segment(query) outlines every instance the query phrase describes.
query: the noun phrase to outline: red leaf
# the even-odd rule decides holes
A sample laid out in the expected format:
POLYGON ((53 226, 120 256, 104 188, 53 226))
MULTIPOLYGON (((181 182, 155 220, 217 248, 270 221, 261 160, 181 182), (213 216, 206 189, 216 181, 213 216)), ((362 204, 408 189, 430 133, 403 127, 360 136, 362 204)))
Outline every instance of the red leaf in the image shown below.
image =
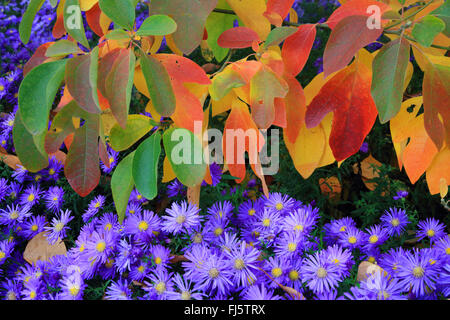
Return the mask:
POLYGON ((250 162, 256 165, 255 153, 259 153, 264 145, 265 141, 263 136, 258 129, 251 116, 246 104, 239 100, 234 100, 231 112, 225 124, 223 139, 223 144, 224 158, 229 170, 230 174, 240 179, 235 182, 240 183, 244 180, 246 170, 244 156, 246 150, 249 154, 250 162))
POLYGON ((23 71, 23 76, 25 77, 28 73, 30 71, 35 67, 45 62, 52 61, 52 58, 49 58, 45 56, 45 54, 47 50, 54 42, 49 42, 44 44, 43 44, 38 47, 32 56, 24 66, 23 71))
POLYGON ((287 124, 286 103, 285 105, 284 99, 279 98, 275 98, 274 102, 275 112, 275 118, 273 122, 273 125, 278 126, 284 128, 286 128, 287 124))
POLYGON ((173 81, 172 85, 176 99, 176 105, 175 112, 170 116, 177 126, 178 126, 194 132, 194 122, 197 121, 203 122, 203 110, 202 105, 198 98, 186 88, 183 84, 179 82, 173 81))
POLYGON ((306 63, 310 54, 316 35, 316 30, 315 25, 311 24, 306 24, 299 26, 298 31, 286 39, 283 46, 282 51, 282 55, 285 66, 285 70, 294 76, 298 75, 301 71, 306 63))
POLYGON ((211 83, 210 79, 202 68, 197 64, 191 60, 187 58, 172 54, 157 54, 153 56, 163 64, 172 80, 184 83, 187 82, 192 82, 207 85, 211 83))
POLYGON ((99 167, 99 142, 98 138, 99 126, 98 118, 97 121, 92 121, 86 120, 86 123, 81 127, 76 130, 73 141, 69 150, 67 157, 64 171, 69 183, 75 191, 82 197, 89 195, 99 183, 101 173, 99 167))
POLYGON ((382 33, 384 29, 369 29, 367 26, 367 16, 349 16, 342 19, 332 31, 326 46, 323 58, 324 62, 324 77, 326 77, 334 72, 339 70, 347 66, 357 52, 365 46, 375 41, 382 33))
POLYGON ((98 80, 97 85, 100 92, 103 96, 106 96, 107 94, 105 85, 105 81, 115 62, 120 55, 122 49, 120 48, 115 48, 107 53, 105 56, 103 56, 99 62, 98 73, 98 80))
POLYGON ((349 16, 358 15, 369 16, 372 14, 367 12, 368 6, 375 5, 379 7, 382 14, 389 9, 389 5, 385 4, 385 3, 372 0, 351 0, 346 2, 336 9, 326 22, 328 26, 333 30, 337 24, 343 19, 349 16))
POLYGON ((278 27, 280 27, 282 23, 282 22, 287 16, 295 0, 268 0, 267 3, 267 7, 266 11, 264 15, 272 24, 278 27))
POLYGON ((306 101, 303 89, 299 82, 292 76, 288 74, 285 74, 284 77, 289 86, 289 90, 284 100, 285 101, 287 122, 286 129, 287 138, 289 139, 291 143, 295 143, 296 140, 302 126, 303 126, 305 119, 306 105, 306 101))
POLYGON ((361 62, 357 61, 350 66, 339 72, 328 81, 322 88, 307 109, 305 119, 307 128, 316 127, 329 112, 334 112, 333 124, 329 142, 334 155, 337 161, 344 160, 358 151, 367 135, 370 131, 377 117, 377 110, 373 99, 371 95, 371 84, 372 74, 368 68, 361 62))
POLYGON ((104 33, 100 24, 100 19, 101 11, 98 3, 97 3, 89 10, 85 12, 86 16, 86 19, 89 26, 99 37, 103 37, 104 33))
POLYGON ((235 28, 229 29, 223 32, 219 37, 217 42, 220 47, 227 48, 243 48, 252 47, 253 41, 260 41, 258 34, 253 30, 249 28, 245 27, 237 27, 235 28))

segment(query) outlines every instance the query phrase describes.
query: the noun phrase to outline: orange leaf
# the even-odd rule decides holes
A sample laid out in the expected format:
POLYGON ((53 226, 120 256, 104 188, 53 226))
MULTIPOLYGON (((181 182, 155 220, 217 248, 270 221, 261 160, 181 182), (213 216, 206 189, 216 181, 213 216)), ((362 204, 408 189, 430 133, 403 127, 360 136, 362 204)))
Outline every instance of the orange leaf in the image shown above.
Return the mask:
POLYGON ((284 74, 284 78, 290 88, 284 100, 286 107, 286 116, 287 120, 286 127, 286 134, 291 143, 294 143, 297 137, 301 127, 304 125, 305 114, 306 110, 306 104, 304 92, 302 87, 298 81, 292 76, 288 74, 284 74))
POLYGON ((447 145, 435 156, 432 162, 428 168, 426 172, 426 180, 431 194, 435 194, 440 193, 442 188, 446 191, 442 193, 446 194, 450 183, 450 170, 449 166, 450 160, 450 149, 447 145), (443 185, 447 185, 447 190, 445 190, 443 185))
POLYGON ((264 16, 274 25, 278 27, 282 26, 282 21, 286 18, 295 0, 268 0, 267 3, 267 8, 265 13, 264 11, 264 16))
POLYGON ((333 177, 325 178, 327 179, 321 178, 319 180, 319 184, 321 191, 321 193, 327 196, 331 199, 339 199, 340 196, 342 191, 342 186, 338 178, 334 176, 333 177))
POLYGON ((235 48, 233 49, 241 48, 245 48, 252 47, 253 41, 260 41, 258 34, 253 30, 249 28, 245 27, 236 27, 227 30, 222 33, 218 38, 217 42, 220 47, 227 48, 235 48))
POLYGON ((309 57, 316 35, 316 30, 315 25, 311 24, 305 24, 298 27, 298 31, 286 39, 283 45, 282 51, 282 55, 285 66, 285 70, 292 75, 295 76, 299 74, 305 65, 309 57))

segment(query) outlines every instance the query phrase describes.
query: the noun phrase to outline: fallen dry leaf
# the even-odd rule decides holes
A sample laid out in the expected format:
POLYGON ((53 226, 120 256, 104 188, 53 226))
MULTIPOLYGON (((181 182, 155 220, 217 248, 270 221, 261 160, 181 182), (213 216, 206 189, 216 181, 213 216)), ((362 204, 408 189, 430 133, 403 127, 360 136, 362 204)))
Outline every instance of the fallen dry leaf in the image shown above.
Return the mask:
POLYGON ((368 274, 374 274, 375 272, 384 271, 384 274, 387 275, 387 272, 377 265, 374 264, 367 261, 362 261, 358 268, 357 281, 362 281, 368 278, 368 274))
POLYGON ((337 200, 340 198, 342 191, 342 186, 338 178, 334 176, 327 178, 320 178, 319 180, 319 184, 321 191, 321 193, 329 197, 330 199, 337 200))
POLYGON ((24 259, 29 263, 32 264, 39 260, 48 261, 52 257, 56 255, 62 255, 66 254, 67 250, 64 242, 60 241, 53 245, 49 244, 47 239, 45 235, 47 232, 45 231, 40 233, 30 240, 27 245, 23 254, 24 259))
POLYGON ((187 198, 189 203, 197 205, 199 208, 200 206, 200 196, 201 184, 198 185, 194 187, 189 187, 187 190, 187 198))
POLYGON ((15 170, 21 163, 17 156, 8 154, 4 148, 0 147, 0 161, 4 162, 7 165, 12 169, 15 170))

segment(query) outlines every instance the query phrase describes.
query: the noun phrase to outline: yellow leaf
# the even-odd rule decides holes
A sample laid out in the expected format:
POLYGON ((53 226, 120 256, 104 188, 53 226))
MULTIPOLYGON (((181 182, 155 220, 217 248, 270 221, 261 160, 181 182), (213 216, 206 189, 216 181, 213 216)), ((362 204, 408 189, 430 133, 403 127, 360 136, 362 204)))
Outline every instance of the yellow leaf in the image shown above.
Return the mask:
POLYGON ((172 168, 169 160, 167 156, 166 156, 163 163, 163 174, 162 183, 166 183, 171 181, 176 178, 176 176, 172 168))
POLYGON ((158 121, 161 119, 161 115, 157 112, 153 105, 151 100, 150 99, 146 107, 145 111, 151 114, 152 118, 158 121))
POLYGON ((117 120, 116 119, 112 113, 110 109, 108 109, 104 111, 101 116, 102 121, 104 130, 104 134, 105 136, 109 136, 111 128, 116 124, 117 124, 117 120))
POLYGON ((134 76, 134 84, 136 88, 140 93, 144 95, 148 98, 150 98, 150 96, 146 82, 146 81, 141 68, 140 66, 136 66, 134 76))
POLYGON ((324 118, 321 123, 322 128, 323 127, 325 134, 326 137, 325 150, 321 159, 318 164, 318 167, 321 167, 326 166, 335 162, 336 160, 334 156, 331 148, 328 142, 331 133, 333 117, 333 113, 328 113, 324 118))
POLYGON ((441 178, 440 181, 440 194, 442 200, 447 194, 448 192, 448 184, 445 178, 441 178))
POLYGON ((423 103, 423 96, 414 97, 404 101, 401 106, 400 110, 396 116, 390 120, 390 126, 391 136, 394 143, 399 143, 407 139, 410 135, 412 125, 420 108, 423 103), (409 113, 408 110, 411 106, 415 106, 413 112, 409 113))
POLYGON ((289 21, 292 23, 298 23, 298 15, 296 11, 292 8, 289 11, 289 21))
POLYGON ((89 11, 97 2, 98 4, 98 0, 79 0, 81 10, 84 11, 89 11))
POLYGON ((326 135, 322 125, 317 126, 308 130, 304 124, 299 132, 299 134, 294 144, 290 142, 286 135, 286 130, 284 130, 284 141, 293 161, 295 168, 302 176, 305 179, 309 178, 314 171, 318 166, 325 152, 325 148, 328 143, 326 135))
POLYGON ((212 107, 212 115, 213 117, 217 115, 227 111, 231 109, 232 103, 237 97, 237 96, 232 89, 225 97, 218 101, 213 101, 215 100, 211 99, 212 107))
POLYGON ((247 27, 254 30, 259 36, 261 40, 265 40, 270 32, 271 30, 271 25, 268 19, 263 15, 267 8, 265 0, 227 0, 229 4, 236 14, 237 14, 244 24, 247 27))
POLYGON ((448 192, 444 188, 444 184, 446 185, 448 191, 448 185, 450 185, 450 169, 449 165, 450 161, 450 149, 447 145, 435 156, 431 164, 428 168, 426 172, 426 180, 431 194, 433 195, 438 193, 442 194, 448 192))
POLYGON ((183 56, 183 54, 181 50, 177 47, 173 39, 172 35, 166 35, 166 40, 167 46, 171 49, 174 54, 178 55, 183 56))

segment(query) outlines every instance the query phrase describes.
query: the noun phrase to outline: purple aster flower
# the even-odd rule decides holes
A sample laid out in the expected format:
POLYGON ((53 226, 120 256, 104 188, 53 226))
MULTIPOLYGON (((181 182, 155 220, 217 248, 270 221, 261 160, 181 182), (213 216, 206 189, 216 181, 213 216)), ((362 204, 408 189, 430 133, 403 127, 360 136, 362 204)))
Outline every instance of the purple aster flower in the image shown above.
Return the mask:
POLYGON ((32 216, 26 221, 21 225, 20 235, 29 240, 31 239, 38 234, 44 231, 46 229, 44 229, 47 223, 45 217, 43 216, 37 215, 39 216, 32 216))
POLYGON ((238 235, 234 232, 224 231, 218 238, 216 243, 215 244, 220 248, 222 252, 228 252, 238 247, 240 241, 238 235))
POLYGON ((246 286, 253 283, 257 279, 253 271, 257 270, 258 266, 258 262, 257 261, 261 253, 256 249, 247 245, 246 241, 242 241, 239 247, 233 248, 229 251, 223 251, 229 260, 229 263, 232 267, 233 272, 232 274, 234 283, 238 286, 246 286))
POLYGON ((433 243, 438 239, 446 235, 445 231, 445 225, 440 223, 439 222, 439 221, 433 218, 427 218, 427 219, 418 223, 418 230, 417 235, 419 239, 423 239, 427 236, 430 240, 430 243, 433 243))
POLYGON ((406 254, 405 250, 400 247, 396 248, 392 248, 387 252, 382 254, 378 262, 380 267, 387 271, 390 274, 396 276, 398 271, 398 266, 401 262, 401 260, 406 254))
POLYGON ((169 249, 161 245, 151 245, 149 251, 150 254, 152 258, 153 263, 156 265, 156 268, 165 268, 169 265, 170 255, 171 254, 169 249))
POLYGON ((405 210, 401 209, 394 208, 390 208, 389 211, 385 211, 385 212, 380 218, 382 225, 387 231, 389 236, 395 235, 398 236, 404 232, 405 228, 409 222, 408 217, 405 210))
POLYGON ((300 275, 302 271, 301 271, 303 260, 303 259, 299 257, 294 257, 296 258, 291 258, 287 265, 288 265, 288 267, 286 271, 287 273, 287 279, 286 286, 293 288, 295 290, 300 293, 303 293, 303 287, 300 275))
POLYGON ((209 166, 210 170, 210 173, 212 181, 212 186, 216 186, 220 183, 222 176, 222 168, 217 163, 213 163, 209 166))
POLYGON ((6 260, 11 256, 12 252, 14 249, 15 243, 8 240, 2 240, 4 241, 0 241, 0 265, 3 265, 6 260))
POLYGON ((60 293, 59 299, 64 300, 83 300, 83 295, 84 289, 88 286, 84 282, 82 278, 80 273, 75 272, 69 276, 66 276, 61 279, 61 287, 62 291, 60 293))
POLYGON ((224 233, 228 226, 230 220, 211 217, 210 218, 206 223, 204 227, 203 233, 205 241, 209 242, 213 242, 217 245, 220 238, 224 233))
POLYGON ((209 255, 202 265, 197 275, 198 277, 194 281, 201 284, 200 287, 201 289, 214 292, 216 289, 218 293, 226 294, 227 290, 232 287, 233 283, 231 280, 233 275, 233 271, 227 259, 226 260, 224 255, 211 254, 213 255, 209 255))
POLYGON ((107 150, 109 165, 109 167, 106 165, 101 161, 100 162, 100 166, 102 170, 105 174, 108 174, 112 172, 113 170, 117 165, 117 161, 119 153, 108 146, 107 145, 107 150))
POLYGON ((436 241, 435 245, 435 249, 439 252, 442 258, 442 260, 446 262, 446 263, 450 263, 450 236, 448 235, 446 235, 436 241))
POLYGON ((330 290, 332 291, 327 291, 323 293, 319 294, 318 294, 312 299, 317 300, 325 300, 329 301, 340 300, 344 300, 344 298, 343 296, 339 297, 337 295, 337 290, 330 290))
POLYGON ((98 232, 94 231, 91 236, 86 243, 85 248, 81 255, 85 260, 92 264, 101 264, 106 263, 107 259, 113 254, 116 246, 116 237, 112 233, 101 230, 98 232))
POLYGON ((329 246, 326 250, 326 256, 328 260, 338 266, 339 275, 343 278, 350 276, 350 271, 355 262, 352 259, 352 253, 350 249, 344 249, 336 244, 332 246, 329 246))
POLYGON ((276 238, 274 242, 275 248, 275 254, 279 256, 284 256, 288 258, 292 257, 296 257, 300 256, 303 250, 305 239, 303 234, 296 232, 283 232, 280 236, 276 238))
POLYGON ((97 214, 104 204, 106 197, 102 195, 98 195, 89 203, 88 208, 84 213, 82 216, 84 222, 86 222, 95 215, 97 214))
POLYGON ((406 292, 410 291, 417 296, 422 296, 429 292, 433 291, 436 287, 436 281, 439 276, 439 265, 430 263, 431 255, 430 257, 429 251, 421 251, 413 249, 413 252, 407 251, 399 263, 397 277, 406 292))
POLYGON ((149 201, 143 195, 139 193, 139 192, 136 188, 132 190, 130 197, 130 202, 134 202, 137 203, 142 204, 147 201, 149 201))
POLYGON ((171 181, 167 187, 167 196, 170 198, 179 196, 184 197, 186 194, 186 188, 179 180, 175 178, 172 182, 171 181))
POLYGON ((339 236, 344 233, 347 229, 352 227, 356 227, 356 223, 355 222, 352 218, 348 217, 345 217, 340 219, 334 220, 329 223, 325 224, 323 228, 324 232, 325 232, 324 241, 329 244, 333 244, 337 241, 339 240, 339 236))
POLYGON ((183 200, 180 205, 176 203, 172 204, 171 208, 166 210, 167 215, 162 217, 164 221, 162 223, 162 230, 174 234, 178 234, 184 231, 189 233, 193 228, 200 224, 200 217, 199 215, 200 209, 194 204, 189 203, 183 200))
POLYGON ((46 236, 50 244, 55 244, 58 240, 59 239, 63 239, 66 235, 66 233, 69 228, 67 225, 73 218, 71 215, 71 211, 69 210, 64 210, 66 211, 61 210, 59 217, 57 214, 57 217, 52 219, 51 224, 48 228, 48 226, 44 227, 44 229, 49 232, 46 235, 46 236))
POLYGON ((257 201, 248 200, 240 205, 238 209, 238 212, 237 217, 238 221, 247 225, 252 224, 256 221, 255 217, 257 212, 263 210, 263 203, 260 199, 256 200, 257 201))
POLYGON ((1 287, 0 288, 4 297, 4 300, 20 300, 21 298, 22 284, 18 281, 15 279, 6 279, 5 281, 1 283, 1 287))
POLYGON ((404 198, 406 198, 407 197, 409 193, 408 192, 403 190, 399 190, 399 192, 398 190, 396 196, 393 197, 394 200, 398 200, 404 198))
POLYGON ((120 279, 116 281, 112 281, 110 285, 108 287, 105 293, 105 299, 108 300, 131 300, 132 298, 132 292, 126 279, 120 279))
POLYGON ((447 263, 443 268, 441 275, 438 280, 437 285, 440 290, 444 296, 445 297, 450 297, 450 264, 447 263))
POLYGON ((14 113, 8 113, 5 118, 1 119, 0 122, 0 128, 2 129, 3 133, 11 133, 14 125, 15 115, 14 113))
POLYGON ((20 183, 16 182, 11 182, 9 185, 8 189, 7 194, 12 200, 16 200, 18 196, 22 189, 22 185, 20 183))
POLYGON ((54 186, 49 188, 47 192, 45 192, 44 196, 44 200, 46 208, 50 211, 56 213, 60 211, 64 202, 64 192, 62 188, 60 187, 54 186))
POLYGON ((387 230, 381 227, 381 225, 374 225, 369 228, 366 232, 365 237, 366 235, 366 242, 363 248, 367 251, 369 251, 380 246, 381 245, 388 239, 388 234, 387 230))
POLYGON ((147 262, 140 260, 139 261, 131 266, 131 269, 128 276, 129 279, 135 281, 142 281, 147 275, 150 270, 150 269, 147 262))
POLYGON ((161 225, 161 220, 158 215, 155 215, 153 211, 143 210, 143 212, 134 214, 127 217, 124 223, 124 233, 130 235, 135 235, 138 239, 142 241, 146 241, 156 236, 154 232, 160 231, 161 225))
POLYGON ((49 159, 49 165, 47 169, 46 170, 46 174, 49 180, 57 181, 58 180, 62 169, 63 169, 63 165, 55 156, 51 156, 49 159))
POLYGON ((302 281, 307 283, 307 285, 315 294, 319 294, 334 289, 338 286, 338 282, 342 281, 339 267, 335 263, 328 261, 325 251, 319 251, 305 259, 302 268, 302 281))
POLYGON ((263 237, 270 237, 275 235, 282 229, 281 223, 282 219, 278 211, 266 207, 263 211, 259 212, 256 217, 257 220, 255 224, 255 230, 259 232, 263 237))
POLYGON ((170 300, 202 300, 205 295, 199 288, 199 284, 195 283, 183 278, 180 274, 174 274, 173 280, 175 287, 178 289, 167 293, 167 298, 170 300))
POLYGON ((219 219, 229 219, 231 214, 233 210, 233 206, 231 202, 229 201, 224 201, 223 203, 221 202, 216 202, 212 207, 208 208, 207 212, 211 217, 219 219))
POLYGON ((137 214, 139 214, 141 213, 143 209, 140 203, 132 202, 127 205, 126 216, 137 214))
POLYGON ((284 195, 280 193, 270 193, 268 198, 264 197, 265 199, 265 205, 266 207, 275 209, 280 215, 283 215, 291 210, 295 203, 294 199, 290 198, 288 195, 284 195))
POLYGON ((26 188, 20 197, 19 198, 19 203, 24 206, 26 206, 31 209, 34 205, 38 203, 43 192, 40 189, 38 185, 32 184, 34 185, 30 185, 27 189, 26 188))
POLYGON ((4 201, 2 200, 5 199, 7 195, 9 185, 8 184, 8 180, 3 178, 1 178, 0 181, 0 201, 4 201))
POLYGON ((106 212, 108 213, 104 213, 102 217, 98 220, 96 224, 96 228, 97 230, 101 230, 107 232, 113 233, 114 237, 118 237, 118 232, 121 227, 118 221, 118 217, 117 214, 110 212, 106 212))
POLYGON ((338 242, 342 247, 347 248, 353 249, 357 248, 361 248, 364 243, 364 233, 357 228, 355 227, 349 227, 343 232, 339 234, 339 237, 338 242))
POLYGON ((276 295, 275 296, 273 291, 269 289, 268 289, 264 286, 264 282, 259 285, 254 285, 247 288, 244 292, 242 298, 244 300, 282 300, 281 296, 276 295))
POLYGON ((21 293, 23 300, 41 300, 43 296, 43 292, 44 288, 43 284, 40 280, 32 278, 27 282, 25 283, 23 289, 21 293))
POLYGON ((404 290, 404 286, 395 278, 390 277, 388 274, 380 270, 371 274, 365 279, 360 283, 360 288, 365 291, 367 296, 376 296, 376 300, 406 300, 406 297, 402 294, 404 290))
POLYGON ((14 227, 23 222, 23 220, 31 215, 29 211, 28 207, 22 207, 18 205, 17 205, 6 206, 8 207, 5 209, 0 209, 0 224, 5 225, 9 227, 14 227))
POLYGON ((23 166, 21 165, 17 165, 17 166, 12 175, 12 176, 18 183, 22 183, 29 178, 29 173, 27 169, 23 166))
POLYGON ((148 287, 144 289, 149 291, 153 296, 154 294, 157 300, 167 300, 169 296, 169 292, 173 291, 173 273, 168 273, 167 270, 162 268, 163 269, 156 269, 154 273, 150 274, 147 278, 151 281, 144 281, 144 284, 148 287))
POLYGON ((120 240, 117 246, 117 249, 118 253, 114 262, 114 264, 117 268, 118 272, 122 274, 125 271, 129 271, 131 270, 131 266, 134 262, 136 259, 136 257, 132 255, 133 247, 132 243, 128 240, 125 238, 120 240))
POLYGON ((367 153, 369 150, 369 146, 367 142, 363 142, 363 144, 361 146, 359 151, 365 153, 367 153))
POLYGON ((308 210, 308 208, 303 207, 292 212, 287 216, 283 219, 283 229, 288 232, 295 232, 300 233, 307 234, 312 231, 319 217, 315 211, 308 210))
POLYGON ((286 285, 288 281, 288 270, 292 267, 288 264, 289 260, 284 257, 278 256, 273 256, 275 257, 270 257, 266 260, 264 260, 263 269, 270 275, 271 279, 266 276, 265 278, 265 282, 268 287, 273 288, 278 287, 278 284, 286 285))

